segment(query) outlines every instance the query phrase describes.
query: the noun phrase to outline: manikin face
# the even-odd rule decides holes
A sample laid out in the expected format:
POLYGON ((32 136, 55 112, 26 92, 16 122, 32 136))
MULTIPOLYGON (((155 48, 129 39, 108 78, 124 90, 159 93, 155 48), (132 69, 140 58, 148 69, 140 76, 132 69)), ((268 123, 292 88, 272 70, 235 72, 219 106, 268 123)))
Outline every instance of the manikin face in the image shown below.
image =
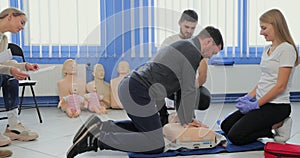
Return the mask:
POLYGON ((77 63, 75 61, 71 60, 70 60, 66 62, 64 66, 64 73, 71 74, 76 74, 77 72, 77 63))
POLYGON ((99 79, 103 79, 105 74, 103 66, 99 64, 97 64, 96 66, 95 64, 94 72, 94 76, 99 79))
POLYGON ((27 20, 25 15, 15 16, 14 16, 10 13, 7 18, 8 18, 9 23, 10 25, 9 32, 16 33, 17 33, 22 30, 23 30, 27 20))
POLYGON ((266 41, 274 41, 276 39, 275 36, 275 32, 273 27, 272 24, 261 22, 260 21, 260 26, 261 30, 260 31, 260 35, 263 35, 264 36, 266 41))
POLYGON ((186 21, 179 21, 180 31, 181 37, 182 39, 186 39, 191 38, 195 30, 197 24, 196 22, 192 22, 188 21, 184 20, 186 21))
POLYGON ((118 70, 119 74, 126 74, 130 71, 129 64, 127 62, 121 61, 118 65, 118 70))
POLYGON ((213 40, 212 38, 208 38, 204 40, 204 44, 202 45, 204 45, 201 51, 201 55, 205 58, 209 58, 209 60, 212 56, 217 54, 221 49, 221 45, 219 45, 217 46, 213 40))

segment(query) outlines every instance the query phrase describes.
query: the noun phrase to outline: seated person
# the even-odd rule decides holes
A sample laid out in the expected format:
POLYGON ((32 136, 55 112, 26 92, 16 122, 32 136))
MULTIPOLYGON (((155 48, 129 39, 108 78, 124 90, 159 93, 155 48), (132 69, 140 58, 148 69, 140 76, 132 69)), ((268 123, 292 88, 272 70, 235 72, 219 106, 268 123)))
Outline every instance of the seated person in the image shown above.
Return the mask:
MULTIPOLYGON (((2 95, 4 103, 3 107, 6 111, 6 113, 8 120, 6 123, 2 122, 2 127, 6 127, 3 134, 0 132, 0 146, 6 146, 10 144, 14 140, 29 141, 37 139, 39 136, 37 133, 30 130, 21 122, 18 116, 19 99, 19 81, 29 77, 28 73, 24 73, 24 71, 35 71, 39 69, 39 64, 23 63, 19 63, 13 60, 6 60, 2 58, 2 62, 0 64, 0 87, 2 91, 2 95)), ((27 21, 27 17, 24 12, 16 8, 6 8, 0 12, 0 54, 6 51, 8 47, 8 43, 9 39, 6 35, 6 33, 11 33, 15 34, 23 29, 27 21)), ((8 150, 0 150, 2 156, 9 155, 13 154, 8 150)))
POLYGON ((295 68, 299 63, 298 50, 289 32, 289 30, 284 17, 280 10, 275 9, 271 9, 261 15, 259 19, 261 29, 259 33, 265 37, 267 42, 271 42, 269 45, 265 46, 261 59, 260 68, 262 70, 260 78, 252 90, 245 95, 237 99, 236 110, 224 119, 221 124, 221 129, 227 134, 230 141, 237 145, 244 145, 255 141, 260 138, 266 137, 273 138, 277 142, 284 143, 290 139, 292 125, 291 110, 290 91, 293 86, 292 81, 295 68), (283 32, 279 30, 285 30, 283 32))

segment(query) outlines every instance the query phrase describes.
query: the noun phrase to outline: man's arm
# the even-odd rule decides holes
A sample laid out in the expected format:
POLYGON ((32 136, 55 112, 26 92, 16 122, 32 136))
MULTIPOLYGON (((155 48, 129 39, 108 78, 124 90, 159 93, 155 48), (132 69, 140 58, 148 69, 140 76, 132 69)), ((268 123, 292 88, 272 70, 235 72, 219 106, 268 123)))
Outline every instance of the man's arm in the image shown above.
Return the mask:
POLYGON ((196 78, 195 77, 196 73, 192 67, 191 66, 189 62, 184 62, 186 63, 182 64, 182 79, 180 89, 181 87, 181 100, 179 108, 177 110, 178 117, 181 124, 184 125, 184 124, 188 125, 188 124, 193 122, 194 116, 194 111, 196 103, 197 98, 196 94, 195 81, 196 78))
POLYGON ((200 62, 199 66, 197 70, 198 71, 198 75, 196 81, 196 87, 198 88, 203 85, 206 81, 207 77, 207 72, 208 66, 207 61, 206 59, 202 59, 200 62))

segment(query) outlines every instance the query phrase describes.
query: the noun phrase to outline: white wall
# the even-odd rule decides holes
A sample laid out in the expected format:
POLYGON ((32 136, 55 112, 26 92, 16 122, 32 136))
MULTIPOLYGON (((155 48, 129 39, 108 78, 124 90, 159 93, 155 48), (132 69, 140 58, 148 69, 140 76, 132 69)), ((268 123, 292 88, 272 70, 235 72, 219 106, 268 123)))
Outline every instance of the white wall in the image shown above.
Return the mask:
MULTIPOLYGON (((208 72, 207 82, 205 84, 206 87, 210 90, 211 94, 240 93, 246 93, 252 90, 259 79, 260 75, 260 70, 259 65, 245 65, 223 66, 219 66, 209 65, 208 72)), ((293 86, 292 91, 300 91, 300 66, 298 66, 295 71, 295 73, 293 79, 293 86)))
MULTIPOLYGON (((42 72, 30 75, 32 80, 37 80, 38 82, 35 87, 34 86, 36 96, 58 96, 58 92, 57 81, 63 78, 62 71, 62 64, 57 64, 53 70, 42 72)), ((82 77, 83 80, 86 81, 86 65, 84 64, 78 64, 78 76, 82 77)), ((26 96, 32 96, 31 93, 30 89, 31 88, 27 87, 25 93, 26 96)), ((54 65, 44 64, 39 64, 40 68, 52 66, 54 65)), ((21 92, 21 87, 20 89, 20 94, 21 92)))
MULTIPOLYGON (((260 75, 260 70, 258 65, 245 65, 223 66, 218 66, 210 65, 208 70, 208 74, 207 81, 205 85, 211 92, 211 94, 215 94, 246 93, 250 91, 254 87, 258 80, 260 75)), ((58 92, 57 83, 58 80, 62 79, 61 68, 62 70, 62 65, 56 65, 55 69, 50 71, 40 73, 31 75, 31 78, 39 81, 35 87, 35 91, 37 96, 58 96, 58 92)), ((300 92, 300 66, 298 66, 295 71, 293 82, 293 86, 292 91, 300 92)), ((86 70, 84 64, 79 64, 78 66, 79 76, 86 76, 86 70)), ((51 66, 45 64, 40 64, 40 67, 44 67, 51 66)), ((27 95, 30 94, 29 88, 27 88, 26 93, 27 95)), ((85 77, 82 78, 85 80, 85 77)))

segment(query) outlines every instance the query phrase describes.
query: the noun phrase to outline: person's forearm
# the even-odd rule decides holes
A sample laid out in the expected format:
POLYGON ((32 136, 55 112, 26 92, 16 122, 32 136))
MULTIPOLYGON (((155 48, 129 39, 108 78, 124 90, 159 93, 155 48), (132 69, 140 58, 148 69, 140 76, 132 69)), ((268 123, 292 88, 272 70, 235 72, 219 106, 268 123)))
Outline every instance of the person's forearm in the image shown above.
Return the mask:
POLYGON ((203 85, 206 81, 206 76, 200 76, 200 74, 197 78, 198 85, 197 89, 198 88, 203 85))

